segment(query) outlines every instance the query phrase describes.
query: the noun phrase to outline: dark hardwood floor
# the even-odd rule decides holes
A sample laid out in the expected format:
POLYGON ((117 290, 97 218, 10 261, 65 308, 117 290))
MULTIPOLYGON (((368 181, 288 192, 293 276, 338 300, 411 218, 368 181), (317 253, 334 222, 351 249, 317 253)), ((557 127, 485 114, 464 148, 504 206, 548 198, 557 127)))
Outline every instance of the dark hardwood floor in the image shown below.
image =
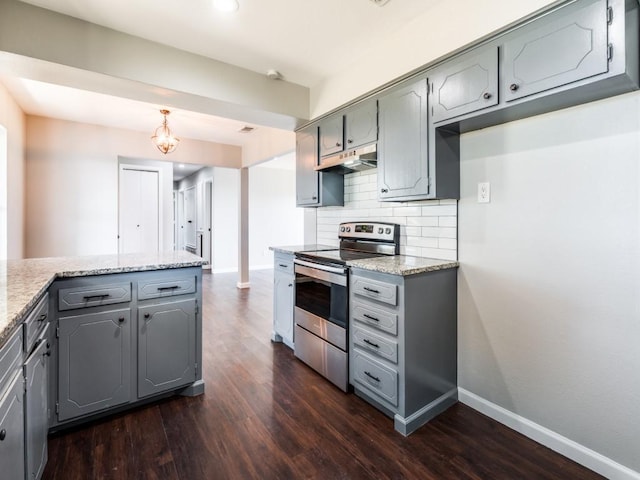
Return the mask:
POLYGON ((391 420, 353 394, 345 395, 297 360, 285 345, 270 343, 272 302, 272 274, 271 270, 252 272, 250 290, 237 290, 235 274, 204 275, 204 324, 203 363, 206 393, 198 398, 175 397, 53 436, 49 439, 49 461, 43 476, 44 480, 135 479, 199 480, 204 479, 573 479, 602 478, 588 470, 461 404, 457 404, 407 438, 395 432, 391 420))

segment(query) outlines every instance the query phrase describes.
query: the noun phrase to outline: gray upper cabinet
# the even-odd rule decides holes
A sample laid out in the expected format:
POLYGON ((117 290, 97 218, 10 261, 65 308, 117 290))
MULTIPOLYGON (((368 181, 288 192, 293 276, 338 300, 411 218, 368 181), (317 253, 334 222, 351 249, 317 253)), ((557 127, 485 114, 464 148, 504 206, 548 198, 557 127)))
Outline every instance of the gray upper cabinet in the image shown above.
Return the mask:
POLYGON ((330 116, 324 119, 319 123, 320 156, 327 156, 344 150, 344 119, 342 114, 330 116))
POLYGON ((550 21, 544 17, 530 24, 504 44, 504 81, 503 86, 506 100, 511 101, 593 76, 607 72, 609 67, 608 48, 608 8, 606 2, 600 1, 550 21))
POLYGON ((178 388, 194 382, 196 377, 196 303, 194 298, 140 307, 138 312, 138 397, 140 398, 178 388))
POLYGON ((496 105, 498 101, 498 49, 495 45, 482 50, 474 50, 446 63, 429 74, 432 98, 431 102, 432 114, 432 122, 436 123, 496 105))
POLYGON ((344 181, 342 176, 338 174, 325 172, 319 172, 314 169, 318 164, 319 149, 318 144, 318 128, 317 123, 300 130, 296 134, 296 206, 301 207, 340 206, 344 205, 344 181))
POLYGON ((62 421, 91 413, 130 401, 131 347, 130 341, 131 335, 130 308, 97 313, 83 314, 59 319, 58 409, 58 420, 62 421))
POLYGON ((378 182, 378 195, 380 200, 409 200, 428 195, 429 191, 428 150, 428 108, 427 79, 420 79, 402 85, 379 99, 378 182))
POLYGON ((345 148, 349 149, 376 142, 378 138, 378 109, 377 100, 368 100, 355 105, 347 110, 345 114, 345 148))

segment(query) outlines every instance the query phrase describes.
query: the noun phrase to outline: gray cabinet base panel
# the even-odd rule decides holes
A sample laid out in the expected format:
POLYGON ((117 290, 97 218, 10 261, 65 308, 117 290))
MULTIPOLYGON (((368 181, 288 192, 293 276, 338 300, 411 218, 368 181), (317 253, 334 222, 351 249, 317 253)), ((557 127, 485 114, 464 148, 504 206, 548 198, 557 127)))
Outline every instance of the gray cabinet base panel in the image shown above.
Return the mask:
POLYGON ((458 393, 456 387, 441 396, 406 418, 396 414, 394 417, 394 429, 405 436, 409 435, 436 416, 443 412, 458 401, 458 393))
POLYGON ((203 380, 198 380, 190 385, 176 392, 180 395, 185 396, 196 396, 204 394, 205 388, 205 384, 203 380))

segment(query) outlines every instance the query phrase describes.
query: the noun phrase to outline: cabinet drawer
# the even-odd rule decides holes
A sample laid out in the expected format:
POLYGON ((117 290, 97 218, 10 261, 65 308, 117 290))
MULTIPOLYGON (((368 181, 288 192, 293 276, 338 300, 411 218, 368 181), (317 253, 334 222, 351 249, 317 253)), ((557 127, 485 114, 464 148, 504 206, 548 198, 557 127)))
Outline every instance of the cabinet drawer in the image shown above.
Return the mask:
POLYGON ((130 302, 131 298, 131 284, 127 282, 99 286, 77 287, 60 289, 58 293, 58 309, 62 311, 90 307, 130 302))
POLYGON ((7 386, 14 373, 21 368, 22 363, 23 338, 21 329, 18 329, 9 339, 0 350, 0 397, 7 386))
POLYGON ((352 305, 352 318, 357 321, 374 327, 396 336, 398 332, 398 315, 369 305, 359 303, 354 301, 352 305))
POLYGON ((362 278, 354 277, 352 285, 352 292, 357 295, 359 295, 379 301, 393 306, 397 305, 397 286, 395 285, 362 278))
POLYGON ((48 313, 48 293, 45 293, 41 300, 31 312, 23 324, 24 352, 29 353, 33 347, 38 336, 43 327, 48 323, 47 319, 48 313))
POLYGON ((196 276, 182 276, 171 278, 159 278, 148 280, 138 282, 138 299, 141 300, 194 293, 196 290, 196 276))
POLYGON ((274 270, 280 272, 289 273, 290 275, 294 275, 294 269, 293 256, 289 255, 277 254, 274 257, 274 270))
POLYGON ((371 392, 393 405, 398 407, 398 372, 369 357, 356 349, 353 356, 353 373, 354 381, 371 392))
POLYGON ((396 341, 388 340, 378 335, 372 333, 367 330, 358 327, 354 327, 352 331, 352 336, 354 345, 365 350, 397 364, 398 358, 398 345, 396 341))

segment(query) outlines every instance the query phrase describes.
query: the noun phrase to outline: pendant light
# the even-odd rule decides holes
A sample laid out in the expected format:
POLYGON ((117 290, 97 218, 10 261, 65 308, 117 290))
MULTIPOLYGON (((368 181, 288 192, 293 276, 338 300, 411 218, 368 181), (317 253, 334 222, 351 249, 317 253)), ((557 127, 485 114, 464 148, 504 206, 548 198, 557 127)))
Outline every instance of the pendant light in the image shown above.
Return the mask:
POLYGON ((167 116, 171 112, 165 108, 159 111, 164 116, 162 125, 156 129, 154 134, 151 138, 154 143, 163 154, 167 154, 173 152, 176 148, 180 140, 180 139, 174 136, 168 126, 167 121, 167 116))

